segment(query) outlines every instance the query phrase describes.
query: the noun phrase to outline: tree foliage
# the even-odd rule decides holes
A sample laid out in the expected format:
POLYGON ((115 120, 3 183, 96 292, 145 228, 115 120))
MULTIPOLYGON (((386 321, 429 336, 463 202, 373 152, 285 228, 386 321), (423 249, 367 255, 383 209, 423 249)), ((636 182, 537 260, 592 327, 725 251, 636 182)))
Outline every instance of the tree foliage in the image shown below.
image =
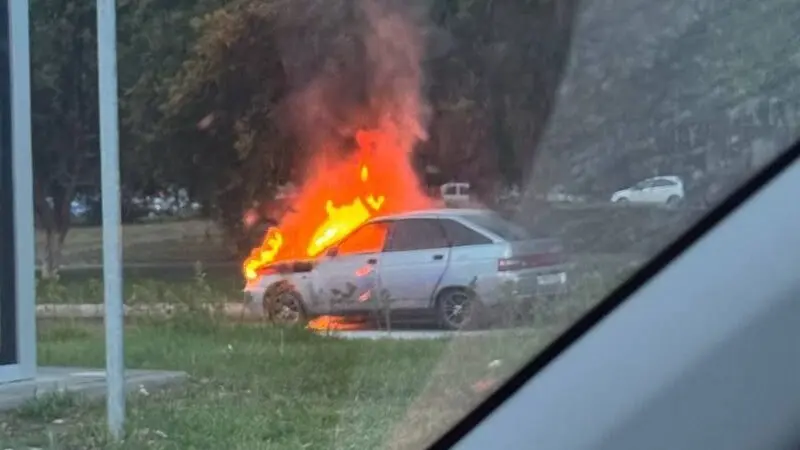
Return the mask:
MULTIPOLYGON (((363 96, 376 94, 368 89, 372 66, 364 58, 364 44, 359 38, 360 17, 357 2, 308 0, 241 0, 224 6, 193 21, 198 39, 177 75, 171 79, 161 128, 177 174, 212 199, 225 223, 235 229, 243 210, 256 201, 271 198, 277 186, 298 176, 295 171, 314 148, 308 137, 319 131, 299 128, 291 123, 293 94, 304 88, 320 73, 330 74, 332 87, 319 97, 326 112, 315 125, 348 136, 342 128, 352 127, 354 104, 367 103, 363 96)), ((420 14, 429 50, 423 66, 430 109, 427 141, 417 149, 420 163, 439 167, 444 177, 470 181, 487 194, 499 183, 520 183, 527 174, 528 164, 552 104, 553 94, 565 62, 575 2, 561 1, 488 2, 437 0, 431 4, 404 2, 409 14, 420 14)))
MULTIPOLYGON (((323 146, 347 149, 356 127, 369 125, 380 90, 392 88, 378 77, 392 78, 395 68, 376 64, 364 38, 365 14, 357 2, 342 0, 121 0, 118 4, 118 41, 122 164, 124 196, 176 183, 207 204, 232 233, 237 233, 242 213, 256 202, 273 198, 276 187, 302 176, 300 172, 311 154, 323 146), (305 96, 310 89, 323 110, 313 112, 305 96), (298 121, 299 102, 306 102, 301 113, 307 116, 298 121), (323 86, 317 84, 321 73, 327 78, 323 86)), ((495 184, 521 183, 552 103, 554 89, 563 69, 576 0, 531 0, 512 2, 460 0, 405 1, 369 0, 389 4, 418 23, 428 50, 421 67, 425 81, 427 140, 417 148, 418 163, 437 166, 443 178, 471 181, 482 192, 490 194, 495 184)), ((36 201, 37 221, 53 240, 55 253, 70 227, 69 203, 80 190, 98 192, 99 171, 95 13, 93 0, 32 0, 33 90, 36 201)))
POLYGON ((92 0, 55 1, 51 0, 32 0, 31 5, 32 110, 34 177, 34 199, 37 224, 45 231, 47 238, 47 256, 44 269, 46 274, 57 269, 61 246, 70 227, 70 204, 76 193, 96 183, 99 174, 96 169, 99 160, 97 126, 98 121, 97 100, 97 63, 95 37, 95 15, 92 0))

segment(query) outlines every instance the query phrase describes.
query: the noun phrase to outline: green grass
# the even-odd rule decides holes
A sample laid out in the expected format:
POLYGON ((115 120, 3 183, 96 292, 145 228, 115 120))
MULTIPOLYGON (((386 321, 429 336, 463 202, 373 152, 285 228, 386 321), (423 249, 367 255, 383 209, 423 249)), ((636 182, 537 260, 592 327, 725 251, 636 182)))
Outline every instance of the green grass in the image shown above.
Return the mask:
MULTIPOLYGON (((597 267, 585 267, 576 281, 576 288, 568 299, 537 305, 534 323, 517 334, 502 333, 434 341, 352 341, 321 337, 301 329, 274 328, 265 324, 232 324, 203 310, 181 313, 166 322, 145 318, 130 322, 126 328, 125 359, 128 368, 180 370, 191 375, 186 385, 169 391, 135 394, 129 399, 127 436, 122 449, 394 449, 422 448, 487 395, 485 385, 495 385, 541 349, 559 332, 582 315, 632 269, 598 261, 597 267)), ((97 449, 115 448, 106 437, 102 404, 78 398, 59 396, 34 400, 13 413, 0 416, 0 448, 97 449)), ((41 365, 104 367, 103 331, 101 324, 64 319, 40 321, 38 346, 41 365)), ((173 279, 129 278, 128 302, 177 302, 194 305, 218 302, 226 295, 213 276, 182 275, 173 279)), ((99 298, 101 283, 94 277, 67 277, 39 289, 40 301, 99 298)), ((220 276, 238 284, 239 276, 220 276)))
MULTIPOLYGON (((226 301, 241 301, 241 292, 244 282, 241 274, 236 266, 195 271, 191 265, 184 267, 145 269, 127 269, 123 275, 123 293, 125 304, 142 303, 176 303, 176 296, 182 297, 202 296, 204 300, 216 303, 226 301)), ((102 272, 98 270, 64 271, 57 280, 39 280, 37 286, 37 304, 83 303, 103 303, 103 293, 102 272)))
MULTIPOLYGON (((319 337, 303 330, 256 326, 210 325, 200 321, 189 326, 172 323, 134 325, 126 330, 125 364, 131 368, 183 370, 191 374, 187 385, 169 391, 137 394, 129 398, 127 435, 123 449, 325 449, 420 448, 477 403, 486 393, 476 392, 475 383, 481 380, 502 378, 552 338, 555 330, 435 341, 351 341, 319 337)), ((0 419, 0 448, 18 445, 64 449, 97 449, 114 448, 106 438, 102 405, 68 397, 39 399, 0 419)), ((39 347, 40 364, 102 367, 105 361, 101 326, 63 320, 40 326, 39 347)))
MULTIPOLYGON (((122 226, 123 257, 125 262, 142 263, 192 262, 197 261, 211 262, 231 259, 231 253, 217 227, 207 220, 182 220, 165 222, 126 225, 122 226)), ((62 262, 63 266, 82 265, 94 265, 102 263, 102 228, 96 227, 74 227, 70 229, 62 248, 62 262)), ((46 252, 45 237, 41 231, 36 232, 36 247, 37 261, 41 261, 46 252)))

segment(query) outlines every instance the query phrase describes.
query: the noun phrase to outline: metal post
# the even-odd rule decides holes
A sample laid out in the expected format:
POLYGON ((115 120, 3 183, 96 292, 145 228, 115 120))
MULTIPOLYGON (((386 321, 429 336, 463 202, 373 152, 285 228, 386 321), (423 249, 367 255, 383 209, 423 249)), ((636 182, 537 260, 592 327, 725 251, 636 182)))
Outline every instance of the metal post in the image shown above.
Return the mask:
POLYGON ((13 152, 14 242, 16 259, 15 268, 4 274, 10 277, 15 271, 17 341, 19 370, 16 379, 29 379, 35 377, 36 371, 35 269, 35 233, 34 229, 32 156, 30 64, 29 19, 29 0, 15 0, 7 2, 10 29, 9 44, 11 71, 11 140, 13 152))
POLYGON ((99 120, 101 155, 102 217, 104 296, 105 302, 107 404, 108 425, 111 435, 119 441, 123 435, 125 412, 124 366, 123 353, 123 323, 120 206, 120 182, 117 81, 116 40, 116 0, 97 0, 98 83, 99 87, 99 120))

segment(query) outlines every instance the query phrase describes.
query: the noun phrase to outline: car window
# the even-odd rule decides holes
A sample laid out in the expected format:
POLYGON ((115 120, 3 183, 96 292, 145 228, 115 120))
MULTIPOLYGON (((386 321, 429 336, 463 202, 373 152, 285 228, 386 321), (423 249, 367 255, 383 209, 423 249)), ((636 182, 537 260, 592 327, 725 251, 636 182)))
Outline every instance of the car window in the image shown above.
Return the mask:
POLYGON ((665 180, 661 179, 662 180, 656 180, 652 183, 654 187, 660 187, 673 186, 676 184, 675 183, 669 180, 665 180))
POLYGON ((502 239, 508 241, 520 241, 530 239, 531 235, 522 227, 500 217, 496 215, 484 214, 476 214, 463 216, 466 220, 496 235, 502 239))
MULTIPOLYGON (((59 315, 19 343, 42 350, 17 367, 0 366, 0 382, 16 372, 34 380, 33 367, 102 367, 102 348, 132 348, 125 368, 181 371, 191 377, 185 387, 135 401, 124 445, 132 447, 229 448, 422 448, 690 227, 796 140, 800 126, 800 2, 791 0, 655 1, 650 0, 466 1, 337 0, 127 1, 118 8, 97 7, 93 0, 0 1, 0 150, 15 172, 3 167, 0 208, 13 225, 16 267, 2 267, 7 284, 0 297, 20 300, 0 312, 0 322, 28 320, 13 327, 21 333, 37 330, 35 309, 59 315), (69 320, 68 303, 89 306, 119 301, 160 317, 124 324, 126 346, 106 346, 97 320, 69 320), (462 228, 421 217, 453 217, 499 242, 480 251, 394 252, 482 241, 462 228), (634 190, 655 178, 673 179, 681 189, 720 180, 719 190, 695 188, 678 196, 634 190), (371 255, 319 266, 320 242, 338 242, 339 255, 371 255), (298 266, 312 271, 263 276, 271 265, 298 266), (449 209, 451 205, 480 202, 482 211, 449 209), (563 195, 547 196, 549 186, 568 186, 563 195), (407 336, 438 339, 394 342, 407 336), (84 207, 69 208, 76 197, 84 207)), ((63 414, 0 414, 5 447, 115 448, 106 438, 98 409, 79 401, 63 414)))
POLYGON ((346 238, 338 245, 337 251, 337 255, 349 255, 367 253, 376 253, 381 251, 384 247, 388 229, 387 223, 381 222, 377 222, 364 225, 346 238))
POLYGON ((491 239, 468 227, 461 223, 451 219, 440 219, 440 223, 444 230, 448 241, 450 245, 456 247, 463 246, 489 244, 492 243, 491 239))
POLYGON ((448 246, 446 238, 443 229, 435 219, 405 219, 392 222, 390 238, 387 247, 386 251, 393 252, 443 248, 448 246))

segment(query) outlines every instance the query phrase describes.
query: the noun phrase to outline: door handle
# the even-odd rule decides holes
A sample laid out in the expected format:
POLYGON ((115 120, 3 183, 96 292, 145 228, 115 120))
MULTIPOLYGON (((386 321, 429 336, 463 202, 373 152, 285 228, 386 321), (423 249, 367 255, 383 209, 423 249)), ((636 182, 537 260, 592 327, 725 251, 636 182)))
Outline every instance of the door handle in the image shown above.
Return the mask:
POLYGON ((369 258, 367 261, 367 263, 372 265, 377 264, 377 259, 375 258, 369 258))
POLYGON ((436 260, 441 260, 443 259, 443 255, 441 254, 435 254, 437 255, 433 255, 433 259, 436 260))

